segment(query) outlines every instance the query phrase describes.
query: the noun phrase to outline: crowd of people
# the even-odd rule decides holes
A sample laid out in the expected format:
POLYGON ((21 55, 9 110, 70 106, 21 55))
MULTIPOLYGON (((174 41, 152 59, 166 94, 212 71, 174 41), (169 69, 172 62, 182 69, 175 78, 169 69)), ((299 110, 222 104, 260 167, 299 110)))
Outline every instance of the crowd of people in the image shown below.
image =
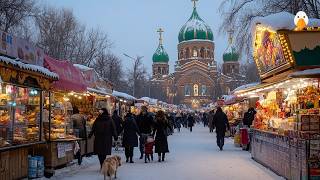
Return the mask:
MULTIPOLYGON (((103 161, 107 155, 111 155, 112 145, 112 139, 118 141, 119 134, 123 138, 121 143, 125 150, 126 163, 134 163, 133 159, 135 147, 139 147, 140 153, 140 159, 144 159, 145 163, 152 161, 154 153, 158 154, 158 162, 162 162, 165 161, 166 154, 169 153, 168 140, 167 136, 173 135, 175 128, 178 134, 182 128, 187 128, 191 133, 195 124, 203 124, 204 127, 208 127, 210 133, 212 133, 215 129, 217 141, 217 145, 221 151, 223 150, 225 134, 230 128, 227 116, 219 106, 214 110, 207 112, 185 112, 179 111, 175 113, 169 112, 159 111, 155 113, 148 112, 147 107, 143 106, 139 114, 133 114, 128 111, 122 119, 115 110, 111 117, 105 108, 99 110, 100 115, 97 118, 93 125, 92 130, 89 135, 90 139, 93 135, 95 136, 94 145, 94 152, 99 156, 100 165, 102 165, 103 161)), ((250 120, 245 123, 250 124, 252 115, 251 111, 247 116, 250 120)))

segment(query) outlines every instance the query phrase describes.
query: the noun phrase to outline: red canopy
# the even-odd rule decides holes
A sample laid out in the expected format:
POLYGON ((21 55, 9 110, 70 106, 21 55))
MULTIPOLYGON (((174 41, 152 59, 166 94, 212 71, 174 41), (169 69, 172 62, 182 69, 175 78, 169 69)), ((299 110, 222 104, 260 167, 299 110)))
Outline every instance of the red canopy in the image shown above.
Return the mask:
POLYGON ((83 77, 81 73, 77 68, 73 66, 73 64, 68 61, 58 60, 55 59, 46 55, 45 54, 44 66, 51 71, 57 73, 59 76, 59 80, 54 82, 52 87, 56 90, 69 91, 82 92, 86 92, 87 90, 83 77))

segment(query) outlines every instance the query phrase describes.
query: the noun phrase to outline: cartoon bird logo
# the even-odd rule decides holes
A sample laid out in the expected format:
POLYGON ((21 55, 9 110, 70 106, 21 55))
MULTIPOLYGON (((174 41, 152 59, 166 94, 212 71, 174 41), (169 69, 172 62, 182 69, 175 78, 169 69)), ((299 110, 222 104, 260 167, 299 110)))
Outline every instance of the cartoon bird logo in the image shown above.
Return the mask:
POLYGON ((307 27, 309 20, 309 19, 305 12, 301 11, 299 11, 296 15, 294 19, 294 22, 296 26, 295 30, 298 31, 300 31, 307 27))

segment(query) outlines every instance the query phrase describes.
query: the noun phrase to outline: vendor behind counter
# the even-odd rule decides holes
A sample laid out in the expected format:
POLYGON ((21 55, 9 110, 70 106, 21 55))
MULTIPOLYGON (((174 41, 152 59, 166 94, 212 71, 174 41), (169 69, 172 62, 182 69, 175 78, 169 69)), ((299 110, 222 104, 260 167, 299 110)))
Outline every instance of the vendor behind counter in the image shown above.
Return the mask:
POLYGON ((77 107, 73 107, 73 115, 71 116, 71 120, 73 123, 73 129, 76 136, 76 137, 81 138, 85 138, 87 137, 86 126, 86 120, 84 116, 85 115, 81 115, 78 108, 77 107))

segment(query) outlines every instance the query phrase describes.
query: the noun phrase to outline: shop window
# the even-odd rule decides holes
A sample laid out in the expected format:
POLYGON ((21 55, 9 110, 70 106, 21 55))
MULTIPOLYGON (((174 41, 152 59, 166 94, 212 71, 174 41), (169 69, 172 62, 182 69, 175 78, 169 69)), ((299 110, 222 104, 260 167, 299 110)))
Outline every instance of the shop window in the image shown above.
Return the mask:
POLYGON ((199 88, 197 84, 194 84, 193 88, 194 90, 194 96, 198 96, 199 94, 199 88))
POLYGON ((40 141, 40 110, 40 97, 42 92, 32 88, 25 88, 6 84, 2 83, 0 86, 0 147, 7 146, 25 144, 31 143, 35 142, 40 141))
POLYGON ((185 85, 185 96, 191 96, 191 86, 189 85, 185 85))
POLYGON ((207 86, 206 85, 202 85, 201 88, 201 94, 202 96, 206 96, 207 92, 207 86))

